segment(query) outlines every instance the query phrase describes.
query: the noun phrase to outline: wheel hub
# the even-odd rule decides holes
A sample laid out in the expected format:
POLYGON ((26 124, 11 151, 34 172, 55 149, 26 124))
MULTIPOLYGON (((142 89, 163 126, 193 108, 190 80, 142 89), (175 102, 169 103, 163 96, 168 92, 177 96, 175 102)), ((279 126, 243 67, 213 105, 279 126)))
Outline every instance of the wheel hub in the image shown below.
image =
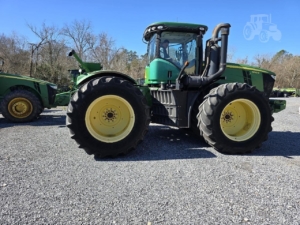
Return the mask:
POLYGON ((252 101, 245 99, 239 99, 231 102, 224 108, 221 114, 220 121, 221 129, 224 135, 231 140, 236 141, 244 141, 252 137, 258 131, 261 120, 260 112, 256 105, 252 101))
POLYGON ((105 121, 110 123, 111 122, 115 122, 117 118, 118 114, 116 110, 111 108, 109 109, 104 109, 104 111, 102 117, 104 120, 105 121))
POLYGON ((8 110, 10 114, 16 118, 23 118, 27 117, 32 113, 33 109, 31 102, 27 99, 23 98, 15 98, 10 101, 8 105, 8 110))
POLYGON ((20 115, 26 112, 28 107, 27 106, 27 105, 22 102, 17 102, 19 103, 15 103, 12 107, 13 112, 16 114, 20 115))
POLYGON ((221 119, 224 121, 222 122, 229 123, 233 120, 234 120, 234 117, 231 111, 224 111, 226 112, 222 113, 221 119))
POLYGON ((86 112, 85 120, 87 129, 93 137, 99 140, 104 142, 111 143, 121 140, 127 136, 131 131, 133 127, 135 121, 135 117, 133 109, 129 103, 125 99, 115 95, 108 95, 97 98, 93 101, 89 106, 86 112))

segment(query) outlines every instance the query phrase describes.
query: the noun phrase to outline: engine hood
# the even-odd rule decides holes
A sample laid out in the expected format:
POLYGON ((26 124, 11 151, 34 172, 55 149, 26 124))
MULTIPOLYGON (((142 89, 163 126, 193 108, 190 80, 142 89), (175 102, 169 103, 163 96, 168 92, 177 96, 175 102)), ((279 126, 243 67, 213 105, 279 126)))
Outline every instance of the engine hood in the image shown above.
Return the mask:
POLYGON ((50 84, 51 86, 56 85, 50 82, 35 78, 22 75, 14 74, 12 74, 0 72, 0 77, 3 77, 9 79, 14 79, 25 80, 35 82, 37 82, 41 84, 50 84))

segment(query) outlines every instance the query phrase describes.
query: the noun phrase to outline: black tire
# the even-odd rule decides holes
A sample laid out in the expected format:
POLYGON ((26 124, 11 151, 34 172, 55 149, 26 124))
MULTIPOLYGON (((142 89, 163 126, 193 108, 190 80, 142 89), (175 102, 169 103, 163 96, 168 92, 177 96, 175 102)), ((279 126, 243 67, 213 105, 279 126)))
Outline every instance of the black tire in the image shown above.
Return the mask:
POLYGON ((41 113, 43 113, 44 109, 45 108, 41 107, 38 112, 37 117, 39 118, 41 113))
POLYGON ((198 137, 202 136, 201 133, 201 132, 198 128, 197 123, 198 125, 197 118, 197 114, 199 113, 199 109, 198 109, 201 104, 203 101, 203 95, 199 96, 198 96, 194 103, 192 108, 191 111, 191 120, 190 118, 191 122, 190 129, 192 133, 198 137))
POLYGON ((150 110, 145 97, 140 90, 128 81, 114 77, 103 77, 90 81, 82 86, 72 97, 67 110, 66 124, 69 129, 71 137, 79 144, 79 147, 84 149, 89 154, 94 154, 96 157, 101 158, 109 156, 114 157, 120 154, 125 154, 134 149, 143 139, 148 130, 150 119, 150 110))
POLYGON ((272 131, 271 123, 275 119, 273 119, 270 106, 267 99, 264 94, 259 91, 254 87, 247 85, 249 84, 233 83, 229 83, 227 84, 223 84, 212 90, 202 104, 202 111, 199 112, 198 117, 198 125, 206 142, 217 150, 222 153, 235 154, 242 154, 250 152, 256 148, 261 146, 262 143, 268 139, 268 133, 272 131))
POLYGON ((270 97, 277 97, 277 91, 272 91, 270 95, 270 97))
POLYGON ((277 97, 284 97, 284 96, 283 92, 279 91, 277 93, 277 97))
POLYGON ((1 103, 1 107, 2 115, 8 120, 12 122, 20 123, 25 122, 29 122, 34 120, 38 118, 39 115, 42 110, 42 105, 38 97, 29 91, 25 90, 16 90, 6 95, 1 103))
POLYGON ((201 105, 203 104, 203 100, 207 97, 208 89, 204 90, 203 91, 200 95, 199 94, 195 100, 191 109, 190 122, 190 128, 185 128, 188 132, 189 133, 194 135, 197 137, 201 137, 202 139, 202 132, 198 127, 198 118, 199 110, 200 112, 202 108, 201 105))
MULTIPOLYGON (((208 94, 203 97, 202 101, 198 107, 198 112, 195 118, 196 118, 196 121, 194 121, 195 125, 193 125, 193 130, 198 133, 198 136, 203 137, 203 132, 201 128, 200 130, 200 122, 199 117, 200 119, 200 114, 202 113, 203 109, 203 104, 204 104, 206 99, 208 98, 209 94, 208 94), (195 126, 196 124, 196 128, 195 126)), ((212 89, 211 88, 210 93, 217 89, 217 87, 216 87, 212 89)))

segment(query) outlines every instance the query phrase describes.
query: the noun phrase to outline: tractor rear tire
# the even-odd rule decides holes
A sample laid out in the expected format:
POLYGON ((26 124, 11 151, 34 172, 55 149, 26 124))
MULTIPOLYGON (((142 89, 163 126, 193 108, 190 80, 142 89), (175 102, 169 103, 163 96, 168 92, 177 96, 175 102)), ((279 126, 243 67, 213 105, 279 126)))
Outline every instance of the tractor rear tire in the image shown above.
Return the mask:
POLYGON ((71 136, 79 145, 79 147, 84 149, 87 154, 94 154, 96 158, 111 157, 115 157, 121 154, 125 154, 134 149, 143 139, 148 130, 150 119, 150 110, 145 97, 140 90, 128 81, 114 77, 102 77, 90 81, 82 86, 72 97, 67 110, 66 123, 71 136))
POLYGON ((198 118, 198 125, 206 142, 220 152, 230 154, 244 154, 250 152, 256 148, 261 146, 262 143, 268 139, 268 133, 272 131, 271 123, 274 120, 272 116, 271 109, 269 105, 268 100, 265 95, 254 87, 247 84, 235 83, 229 83, 227 84, 223 84, 212 90, 203 102, 202 107, 199 111, 198 118))
POLYGON ((189 128, 193 134, 197 137, 201 137, 202 136, 202 132, 199 129, 197 125, 198 124, 197 115, 199 113, 198 109, 199 105, 201 105, 203 101, 203 95, 199 95, 201 96, 198 96, 193 105, 191 112, 191 127, 189 128))
POLYGON ((20 123, 27 122, 37 119, 40 113, 43 109, 40 101, 34 94, 29 91, 25 90, 16 90, 6 95, 1 103, 1 107, 2 115, 8 120, 12 122, 20 123))

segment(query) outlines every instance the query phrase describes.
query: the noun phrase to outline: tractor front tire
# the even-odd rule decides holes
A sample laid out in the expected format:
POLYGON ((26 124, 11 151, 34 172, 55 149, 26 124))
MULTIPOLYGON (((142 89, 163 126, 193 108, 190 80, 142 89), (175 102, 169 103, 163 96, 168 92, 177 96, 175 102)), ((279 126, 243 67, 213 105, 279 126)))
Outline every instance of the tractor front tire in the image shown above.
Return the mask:
POLYGON ((244 154, 250 152, 256 148, 260 147, 262 143, 268 139, 268 133, 272 131, 271 123, 274 120, 272 116, 271 109, 269 105, 268 100, 263 93, 259 91, 254 87, 247 84, 235 83, 230 83, 226 84, 223 84, 212 90, 204 101, 198 115, 198 125, 206 142, 220 152, 230 154, 244 154))
POLYGON ((6 95, 1 103, 1 107, 2 115, 9 121, 18 123, 29 122, 37 118, 43 109, 40 101, 34 94, 29 91, 25 90, 16 90, 6 95))
POLYGON ((84 149, 89 154, 94 154, 96 158, 111 157, 115 157, 121 154, 125 154, 134 149, 143 139, 148 130, 150 119, 150 110, 145 97, 140 90, 128 81, 114 77, 102 77, 88 82, 81 87, 72 97, 67 110, 66 122, 70 132, 71 138, 75 140, 79 145, 79 147, 84 149))

